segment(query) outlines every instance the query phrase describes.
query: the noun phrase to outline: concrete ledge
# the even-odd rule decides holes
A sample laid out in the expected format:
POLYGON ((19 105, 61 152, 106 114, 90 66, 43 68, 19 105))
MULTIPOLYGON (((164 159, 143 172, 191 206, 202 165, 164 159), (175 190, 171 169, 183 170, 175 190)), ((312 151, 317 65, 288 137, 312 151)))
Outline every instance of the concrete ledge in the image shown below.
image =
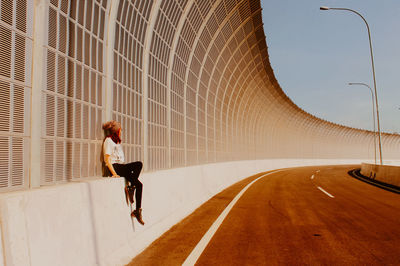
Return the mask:
POLYGON ((400 187, 400 166, 384 165, 379 165, 364 163, 362 163, 361 169, 361 173, 362 175, 381 182, 398 187, 400 187))
POLYGON ((6 265, 121 265, 127 263, 162 234, 185 217, 210 198, 227 187, 249 176, 257 173, 280 168, 313 165, 360 164, 362 160, 325 160, 272 159, 268 160, 239 161, 195 166, 141 174, 140 180, 144 183, 143 200, 143 216, 146 223, 144 227, 136 223, 134 231, 130 216, 130 210, 124 200, 124 179, 101 178, 18 192, 4 193, 0 195, 0 210, 2 246, 0 254, 6 265))

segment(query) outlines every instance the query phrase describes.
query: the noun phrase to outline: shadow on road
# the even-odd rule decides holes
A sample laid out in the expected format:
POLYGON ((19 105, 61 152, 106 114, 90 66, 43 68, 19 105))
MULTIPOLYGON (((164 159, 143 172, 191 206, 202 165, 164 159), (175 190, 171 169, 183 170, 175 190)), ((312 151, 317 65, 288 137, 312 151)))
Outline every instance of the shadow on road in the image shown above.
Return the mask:
POLYGON ((361 169, 359 168, 351 170, 347 173, 351 176, 359 180, 370 184, 375 186, 386 190, 395 193, 400 194, 400 187, 382 182, 365 176, 360 173, 361 169))

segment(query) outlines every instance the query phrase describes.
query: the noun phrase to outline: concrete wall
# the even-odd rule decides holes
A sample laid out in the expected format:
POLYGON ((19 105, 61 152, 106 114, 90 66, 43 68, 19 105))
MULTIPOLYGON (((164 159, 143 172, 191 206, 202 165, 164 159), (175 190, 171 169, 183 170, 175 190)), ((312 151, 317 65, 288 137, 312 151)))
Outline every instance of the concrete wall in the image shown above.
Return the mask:
POLYGON ((163 233, 193 211, 204 202, 228 186, 253 174, 273 169, 297 166, 339 164, 358 164, 361 160, 311 160, 278 159, 272 160, 242 161, 212 164, 145 173, 141 177, 144 186, 143 204, 145 227, 135 222, 133 229, 130 217, 130 209, 126 205, 123 191, 124 179, 101 178, 30 190, 5 193, 0 194, 0 206, 2 247, 0 255, 6 265, 110 265, 121 265, 127 262, 163 233))
POLYGON ((400 166, 386 165, 379 165, 364 163, 362 163, 361 172, 361 174, 372 179, 400 187, 400 166))

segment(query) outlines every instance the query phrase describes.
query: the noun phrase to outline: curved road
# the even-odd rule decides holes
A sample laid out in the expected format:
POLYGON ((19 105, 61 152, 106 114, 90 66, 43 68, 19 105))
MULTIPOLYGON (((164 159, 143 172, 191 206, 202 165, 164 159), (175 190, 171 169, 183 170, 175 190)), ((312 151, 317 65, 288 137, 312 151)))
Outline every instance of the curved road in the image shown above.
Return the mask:
POLYGON ((200 265, 300 265, 304 264, 333 265, 400 265, 400 195, 376 187, 353 178, 346 172, 360 166, 322 166, 285 169, 265 175, 259 174, 237 183, 220 193, 204 204, 188 217, 172 228, 131 261, 131 265, 182 265, 190 254, 196 259, 185 262, 200 265), (192 252, 209 229, 229 204, 246 186, 261 176, 261 178, 249 187, 238 200, 215 232, 206 243, 203 250, 192 252))

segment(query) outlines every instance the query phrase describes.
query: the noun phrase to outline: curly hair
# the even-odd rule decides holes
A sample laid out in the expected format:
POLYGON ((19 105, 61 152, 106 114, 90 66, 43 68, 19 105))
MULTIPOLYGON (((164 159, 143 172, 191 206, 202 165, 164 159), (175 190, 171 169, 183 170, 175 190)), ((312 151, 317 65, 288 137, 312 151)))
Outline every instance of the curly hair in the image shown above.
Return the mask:
POLYGON ((119 122, 112 120, 103 124, 102 128, 103 128, 106 138, 109 137, 111 137, 114 142, 118 144, 119 142, 120 144, 121 140, 118 135, 119 130, 121 129, 121 125, 119 122))

